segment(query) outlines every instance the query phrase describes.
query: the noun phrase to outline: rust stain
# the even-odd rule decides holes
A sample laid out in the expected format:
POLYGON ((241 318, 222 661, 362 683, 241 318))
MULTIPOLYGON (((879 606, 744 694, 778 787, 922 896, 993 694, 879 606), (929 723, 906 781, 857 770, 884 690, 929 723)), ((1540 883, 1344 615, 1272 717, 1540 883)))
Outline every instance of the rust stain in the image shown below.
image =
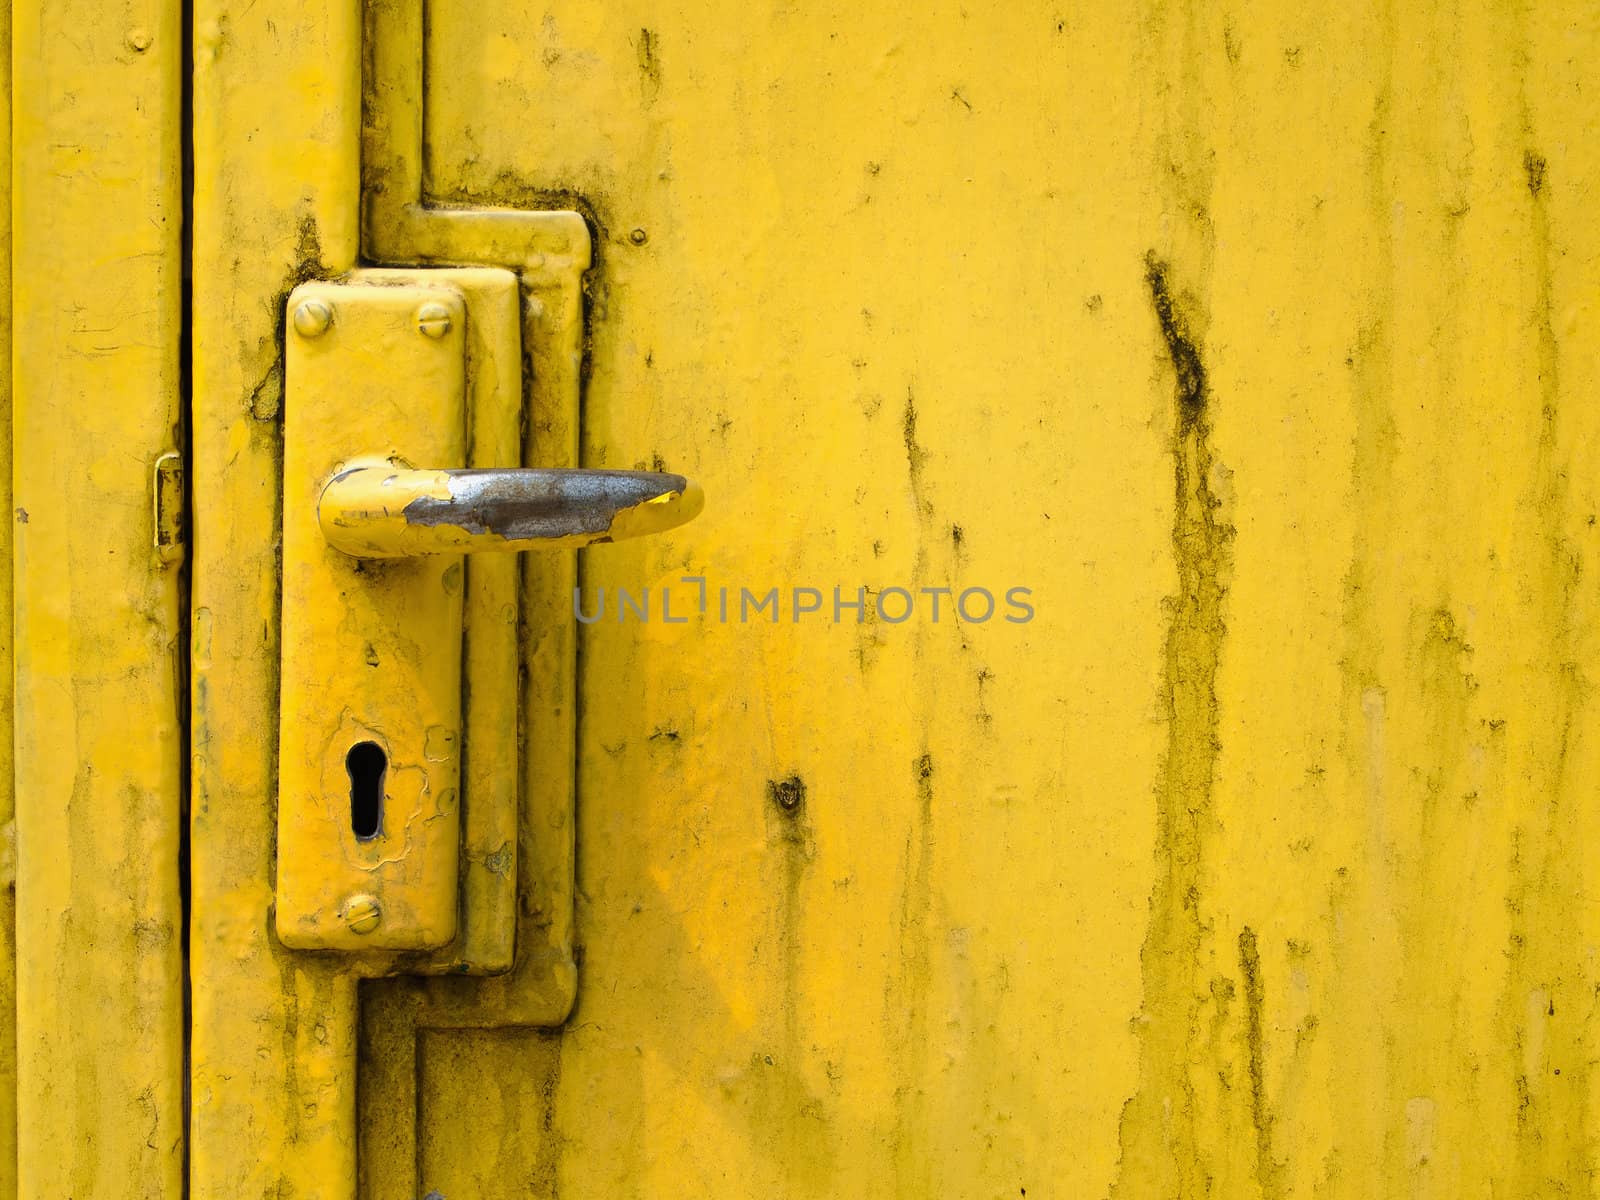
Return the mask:
POLYGON ((641 96, 644 107, 649 108, 658 96, 662 82, 661 64, 659 56, 659 36, 649 28, 641 28, 636 43, 636 52, 640 76, 641 96))
POLYGON ((1538 436, 1527 494, 1536 523, 1535 598, 1539 644, 1532 698, 1548 719, 1530 732, 1538 748, 1539 775, 1529 781, 1532 793, 1514 829, 1507 908, 1511 917, 1505 982, 1499 1016, 1511 1035, 1508 1058, 1517 1096, 1514 1188, 1526 1195, 1556 1194, 1577 1185, 1597 1156, 1589 1101, 1592 1055, 1586 1017, 1594 1001, 1587 974, 1574 959, 1571 931, 1582 928, 1581 891, 1588 828, 1572 767, 1589 685, 1575 639, 1582 612, 1583 549, 1570 532, 1573 516, 1560 348, 1555 321, 1556 262, 1559 255, 1551 222, 1552 193, 1560 183, 1539 151, 1529 98, 1520 94, 1531 286, 1529 321, 1533 331, 1535 376, 1527 385, 1538 402, 1538 436))
POLYGON ((1205 925, 1199 906, 1205 831, 1212 819, 1214 777, 1218 750, 1216 679, 1225 631, 1223 604, 1231 561, 1232 528, 1222 520, 1210 480, 1215 465, 1207 414, 1212 398, 1191 315, 1182 308, 1170 280, 1170 266, 1151 251, 1145 261, 1145 280, 1173 372, 1177 417, 1173 446, 1174 509, 1172 543, 1178 571, 1178 594, 1168 602, 1169 624, 1165 646, 1164 695, 1168 733, 1163 772, 1157 791, 1157 872, 1142 959, 1145 988, 1140 1028, 1140 1085, 1123 1111, 1119 1170, 1112 1197, 1203 1195, 1197 1133, 1197 1097, 1187 1066, 1201 1018, 1200 961, 1205 925))
POLYGON ((1273 1115, 1268 1101, 1265 1077, 1266 1043, 1264 1028, 1265 991, 1256 934, 1246 925, 1238 936, 1238 949, 1245 1004, 1244 1038, 1251 1118, 1255 1133, 1255 1176, 1263 1196, 1278 1196, 1284 1193, 1279 1171, 1273 1155, 1273 1115))

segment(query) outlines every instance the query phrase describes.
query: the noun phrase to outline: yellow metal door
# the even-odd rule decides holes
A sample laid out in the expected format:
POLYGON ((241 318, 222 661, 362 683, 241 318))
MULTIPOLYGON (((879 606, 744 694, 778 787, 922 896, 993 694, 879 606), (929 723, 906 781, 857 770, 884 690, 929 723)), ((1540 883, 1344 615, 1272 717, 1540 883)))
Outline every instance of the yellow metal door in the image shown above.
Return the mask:
POLYGON ((1586 4, 815 4, 409 0, 292 4, 194 0, 190 1196, 478 1200, 506 1197, 1518 1197, 1590 1195, 1596 1163, 1600 969, 1593 890, 1596 627, 1600 138, 1590 94, 1600 23, 1586 4), (369 264, 416 269, 470 261, 521 273, 530 462, 681 472, 705 484, 705 515, 657 539, 530 558, 523 569, 521 721, 517 966, 503 978, 369 978, 339 951, 288 950, 274 934, 285 347, 289 293, 369 264), (527 215, 580 212, 593 257, 527 215))
POLYGON ((22 0, 0 4, 0 298, 0 512, 0 608, 9 624, 0 642, 0 1197, 177 1197, 185 1176, 183 797, 186 743, 184 497, 183 30, 178 3, 103 4, 95 0, 22 0))

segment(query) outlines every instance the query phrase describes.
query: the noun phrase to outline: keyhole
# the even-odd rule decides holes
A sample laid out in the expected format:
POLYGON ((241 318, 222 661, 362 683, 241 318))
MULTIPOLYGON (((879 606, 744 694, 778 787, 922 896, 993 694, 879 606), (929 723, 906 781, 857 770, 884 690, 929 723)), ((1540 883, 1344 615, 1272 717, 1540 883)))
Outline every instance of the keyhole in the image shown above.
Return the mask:
POLYGON ((381 826, 384 777, 387 765, 387 757, 383 749, 374 742, 364 741, 353 746, 347 754, 346 765, 350 779, 351 827, 357 839, 370 839, 377 836, 381 826))

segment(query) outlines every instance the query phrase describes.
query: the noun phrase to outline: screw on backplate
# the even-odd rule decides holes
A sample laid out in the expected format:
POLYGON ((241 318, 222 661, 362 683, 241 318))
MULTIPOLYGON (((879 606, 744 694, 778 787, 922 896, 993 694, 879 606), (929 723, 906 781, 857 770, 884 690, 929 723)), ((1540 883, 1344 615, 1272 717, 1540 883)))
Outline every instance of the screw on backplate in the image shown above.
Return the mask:
POLYGON ((293 315, 294 328, 302 337, 313 338, 325 332, 331 323, 333 314, 329 304, 319 299, 309 299, 300 303, 296 308, 293 315))
POLYGON ((381 920, 381 909, 377 900, 369 895, 359 894, 348 898, 343 910, 343 918, 348 928, 355 934, 366 934, 376 929, 381 920))
POLYGON ((416 319, 419 331, 430 338, 439 339, 448 334, 452 324, 450 312, 444 305, 436 302, 427 302, 417 310, 416 319))
POLYGON ((641 227, 635 227, 628 235, 631 243, 636 246, 643 246, 648 240, 648 235, 645 229, 641 227))

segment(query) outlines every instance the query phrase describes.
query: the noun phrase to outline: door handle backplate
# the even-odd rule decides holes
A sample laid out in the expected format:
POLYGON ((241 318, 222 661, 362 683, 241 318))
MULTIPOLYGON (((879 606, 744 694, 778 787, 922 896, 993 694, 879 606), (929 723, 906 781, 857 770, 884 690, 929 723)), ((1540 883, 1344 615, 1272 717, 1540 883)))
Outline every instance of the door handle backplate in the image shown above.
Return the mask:
POLYGON ((680 474, 519 467, 522 384, 520 289, 515 273, 493 268, 358 271, 341 281, 304 283, 287 300, 282 628, 276 929, 288 947, 357 954, 361 973, 496 973, 514 961, 518 900, 518 574, 513 556, 482 551, 561 550, 666 530, 696 516, 703 502, 699 488, 680 474))

